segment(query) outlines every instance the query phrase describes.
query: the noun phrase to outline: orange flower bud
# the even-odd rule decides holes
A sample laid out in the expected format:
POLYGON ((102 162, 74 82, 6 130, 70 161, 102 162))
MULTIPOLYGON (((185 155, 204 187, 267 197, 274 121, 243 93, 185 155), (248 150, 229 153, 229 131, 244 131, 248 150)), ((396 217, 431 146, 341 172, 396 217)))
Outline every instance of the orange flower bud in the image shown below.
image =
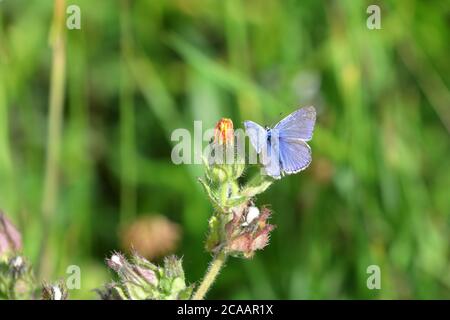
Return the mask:
POLYGON ((222 118, 216 125, 215 128, 214 141, 215 143, 224 144, 234 144, 234 134, 233 123, 231 119, 226 118, 222 118))

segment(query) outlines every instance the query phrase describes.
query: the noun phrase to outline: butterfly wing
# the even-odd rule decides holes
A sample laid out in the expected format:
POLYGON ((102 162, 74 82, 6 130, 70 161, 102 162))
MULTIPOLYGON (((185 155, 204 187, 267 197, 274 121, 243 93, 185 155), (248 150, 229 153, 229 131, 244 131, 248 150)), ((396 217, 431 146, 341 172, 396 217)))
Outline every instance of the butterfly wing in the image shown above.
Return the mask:
POLYGON ((261 154, 261 158, 266 174, 278 180, 281 176, 281 172, 280 163, 278 155, 278 145, 276 144, 271 145, 270 141, 268 139, 268 133, 266 129, 254 122, 250 121, 245 121, 244 124, 246 131, 247 135, 249 136, 250 142, 258 154, 261 154))
POLYGON ((299 139, 305 141, 311 140, 316 119, 316 112, 314 106, 309 106, 300 109, 292 113, 288 116, 282 120, 274 127, 274 131, 278 131, 279 136, 280 140, 285 139, 299 139))
POLYGON ((303 170, 308 167, 312 160, 311 150, 308 144, 302 140, 296 139, 288 139, 284 138, 279 141, 280 156, 281 166, 281 171, 286 174, 293 174, 303 170))
POLYGON ((251 142, 257 153, 262 153, 262 158, 264 167, 267 174, 276 179, 280 179, 282 173, 289 174, 293 174, 303 170, 308 167, 312 159, 310 146, 305 142, 311 140, 316 118, 316 112, 314 107, 310 106, 297 110, 282 120, 273 128, 270 141, 268 141, 268 137, 267 130, 252 121, 247 121, 244 123, 246 130, 251 142))
POLYGON ((261 154, 264 167, 266 174, 270 176, 275 179, 281 179, 281 172, 279 152, 279 145, 275 143, 268 142, 266 147, 264 147, 261 154))
POLYGON ((267 130, 258 124, 252 121, 245 121, 244 124, 246 132, 249 137, 251 143, 254 148, 258 154, 265 148, 267 147, 267 130))

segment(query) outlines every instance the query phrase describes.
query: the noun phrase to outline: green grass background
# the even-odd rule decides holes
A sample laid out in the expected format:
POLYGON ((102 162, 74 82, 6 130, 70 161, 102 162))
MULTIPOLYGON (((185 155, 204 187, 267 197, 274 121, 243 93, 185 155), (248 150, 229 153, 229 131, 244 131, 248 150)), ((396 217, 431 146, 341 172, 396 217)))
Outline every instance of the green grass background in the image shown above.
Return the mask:
MULTIPOLYGON (((95 298, 92 290, 112 277, 102 261, 112 249, 118 249, 118 227, 142 214, 159 213, 182 225, 183 235, 177 253, 183 256, 188 281, 199 281, 211 257, 202 248, 211 207, 195 178, 202 174, 202 166, 175 166, 170 159, 172 130, 182 127, 192 129, 194 120, 202 120, 204 128, 211 127, 220 117, 231 117, 238 128, 245 119, 271 125, 300 106, 315 105, 319 115, 312 143, 313 163, 308 170, 277 182, 257 200, 258 204, 271 204, 275 229, 270 246, 249 261, 230 259, 208 298, 309 299, 450 298, 450 155, 449 28, 450 6, 448 1, 367 1, 183 0, 168 1, 70 0, 81 8, 81 30, 67 30, 67 75, 57 205, 49 238, 51 278, 63 278, 68 264, 80 265, 82 289, 69 292, 73 298, 95 298), (368 30, 366 7, 375 3, 381 7, 382 30, 368 30), (366 268, 373 263, 381 267, 382 290, 368 290, 366 268)), ((41 209, 44 185, 51 61, 49 41, 53 4, 50 0, 0 0, 0 205, 23 231, 25 254, 37 265, 43 230, 41 209)))

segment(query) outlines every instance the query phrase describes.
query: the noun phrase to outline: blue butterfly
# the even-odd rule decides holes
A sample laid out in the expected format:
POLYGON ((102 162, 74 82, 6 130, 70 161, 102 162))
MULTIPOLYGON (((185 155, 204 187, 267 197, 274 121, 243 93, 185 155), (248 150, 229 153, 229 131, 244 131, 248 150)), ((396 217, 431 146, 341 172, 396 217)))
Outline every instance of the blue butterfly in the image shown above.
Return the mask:
POLYGON ((245 121, 244 124, 246 131, 252 145, 257 153, 261 154, 261 158, 267 175, 279 180, 284 175, 294 174, 307 168, 312 160, 310 146, 305 142, 311 140, 316 119, 316 112, 314 106, 308 106, 300 109, 287 116, 272 128, 264 128, 256 123, 251 121, 245 121))

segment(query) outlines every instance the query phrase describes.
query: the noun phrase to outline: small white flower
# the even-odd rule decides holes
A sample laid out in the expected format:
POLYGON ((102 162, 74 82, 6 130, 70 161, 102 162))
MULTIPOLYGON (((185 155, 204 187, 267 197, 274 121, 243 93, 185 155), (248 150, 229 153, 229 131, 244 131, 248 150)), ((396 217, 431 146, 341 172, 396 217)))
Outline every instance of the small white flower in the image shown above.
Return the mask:
POLYGON ((56 286, 52 286, 53 298, 53 300, 62 300, 62 293, 59 287, 55 285, 56 286))
POLYGON ((16 268, 20 268, 23 264, 23 258, 20 256, 15 257, 12 261, 12 266, 16 268))
POLYGON ((115 254, 113 256, 112 254, 111 261, 114 263, 120 266, 122 265, 122 261, 119 255, 115 254))
POLYGON ((259 217, 260 212, 258 208, 253 206, 251 207, 249 207, 246 217, 246 221, 241 225, 243 226, 247 226, 253 221, 257 218, 259 217))

